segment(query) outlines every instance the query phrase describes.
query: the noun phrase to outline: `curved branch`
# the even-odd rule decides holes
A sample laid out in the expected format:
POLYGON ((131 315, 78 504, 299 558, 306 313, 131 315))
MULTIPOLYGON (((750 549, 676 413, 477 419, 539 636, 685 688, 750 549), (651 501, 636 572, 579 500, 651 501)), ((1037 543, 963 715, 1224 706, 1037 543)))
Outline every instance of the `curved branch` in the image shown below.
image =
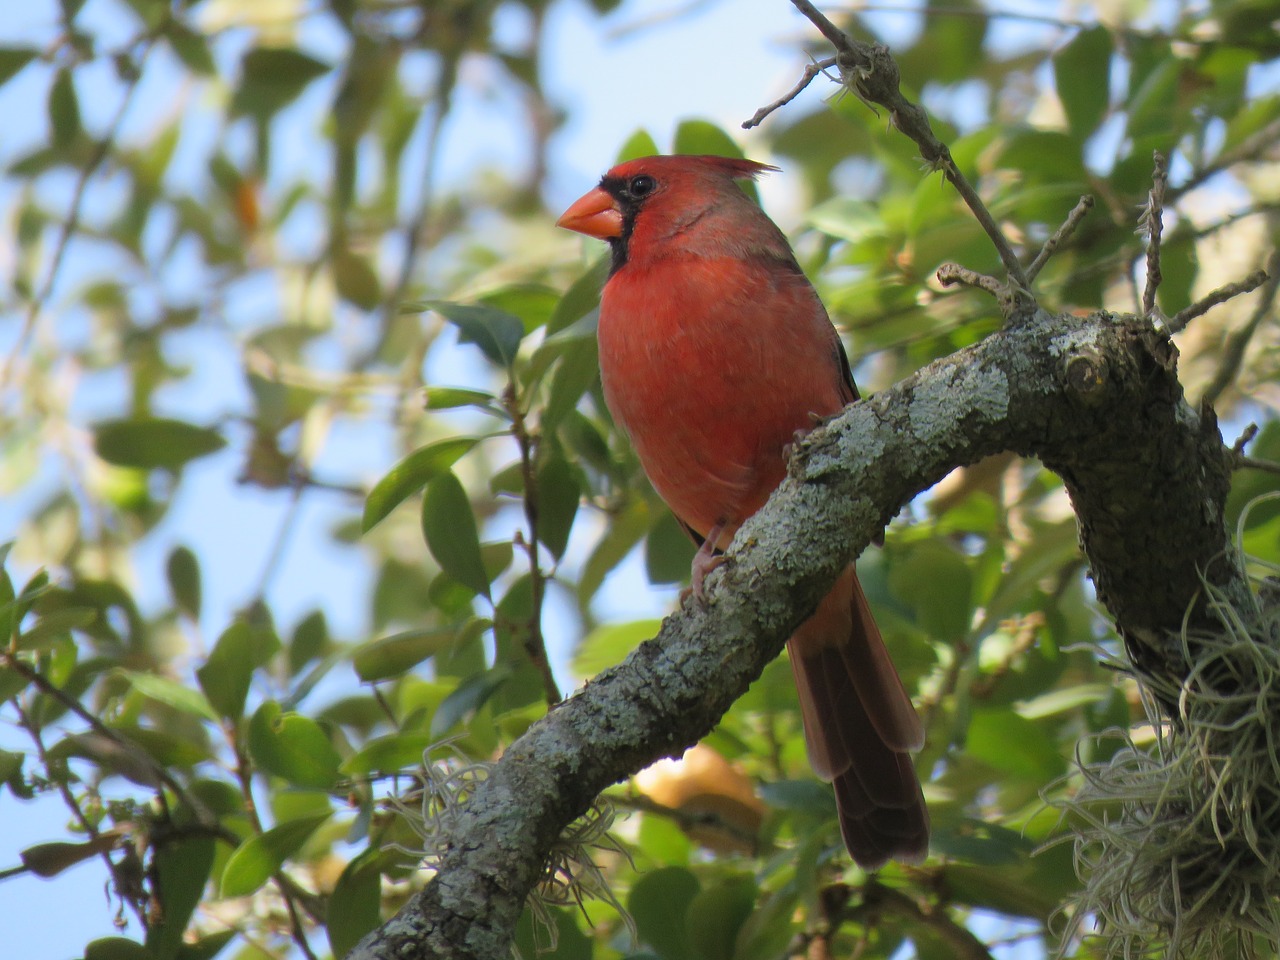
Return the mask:
POLYGON ((1141 318, 1099 313, 1084 319, 1039 313, 1030 321, 935 362, 894 387, 851 407, 800 442, 787 479, 765 507, 741 528, 721 567, 709 576, 706 602, 687 600, 654 638, 553 710, 510 747, 461 813, 458 832, 434 879, 399 914, 356 946, 353 959, 433 957, 488 958, 507 956, 513 928, 556 836, 606 787, 664 756, 675 756, 707 733, 781 649, 788 635, 814 608, 837 574, 909 500, 957 467, 1007 449, 1037 457, 1066 480, 1099 596, 1114 616, 1139 670, 1169 674, 1184 671, 1180 645, 1168 642, 1206 576, 1228 594, 1248 589, 1230 551, 1222 513, 1232 463, 1211 411, 1196 412, 1183 399, 1170 340, 1141 318))

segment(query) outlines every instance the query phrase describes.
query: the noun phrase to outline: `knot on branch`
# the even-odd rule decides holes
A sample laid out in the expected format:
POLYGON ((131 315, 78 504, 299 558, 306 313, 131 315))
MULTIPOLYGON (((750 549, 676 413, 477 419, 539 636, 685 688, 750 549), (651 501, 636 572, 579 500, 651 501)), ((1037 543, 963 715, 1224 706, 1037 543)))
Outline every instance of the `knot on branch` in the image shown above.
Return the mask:
POLYGON ((1105 395, 1109 366, 1105 357, 1093 350, 1087 350, 1069 357, 1065 365, 1065 376, 1068 389, 1079 399, 1090 405, 1095 405, 1101 402, 1105 395))

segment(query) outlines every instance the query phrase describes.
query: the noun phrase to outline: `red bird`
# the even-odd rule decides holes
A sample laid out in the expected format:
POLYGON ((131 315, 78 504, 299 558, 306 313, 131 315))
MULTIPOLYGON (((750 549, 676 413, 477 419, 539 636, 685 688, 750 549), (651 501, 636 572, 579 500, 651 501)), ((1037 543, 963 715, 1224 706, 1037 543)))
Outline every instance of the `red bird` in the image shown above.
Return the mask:
MULTIPOLYGON (((859 398, 840 338, 780 230, 734 182, 777 168, 746 160, 709 156, 652 156, 619 164, 563 214, 557 225, 610 242, 613 265, 601 299, 598 338, 604 396, 616 422, 626 431, 653 486, 700 545, 693 569, 694 592, 744 520, 758 510, 786 475, 785 451, 795 435, 859 398)), ((788 641, 811 764, 820 777, 833 782, 845 844, 858 864, 873 869, 892 859, 918 861, 928 853, 928 817, 909 752, 921 749, 924 734, 850 564, 814 613, 788 641)))

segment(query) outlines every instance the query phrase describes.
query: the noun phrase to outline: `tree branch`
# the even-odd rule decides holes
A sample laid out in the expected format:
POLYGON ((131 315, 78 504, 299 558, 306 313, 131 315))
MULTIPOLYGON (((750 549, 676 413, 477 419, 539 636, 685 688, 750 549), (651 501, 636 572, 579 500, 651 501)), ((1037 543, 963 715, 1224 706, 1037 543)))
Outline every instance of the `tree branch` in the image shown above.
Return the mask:
MULTIPOLYGON (((513 929, 555 838, 603 789, 663 756, 674 756, 705 735, 781 649, 792 630, 810 614, 835 577, 901 507, 952 469, 1006 449, 1038 458, 1064 478, 1072 498, 1099 597, 1111 612, 1140 672, 1185 674, 1181 646, 1170 639, 1206 577, 1228 595, 1242 596, 1248 587, 1229 547, 1222 511, 1233 463, 1210 410, 1196 412, 1182 398, 1172 344, 1145 319, 1101 312, 1086 318, 1040 314, 925 368, 896 386, 856 405, 800 442, 787 479, 766 506, 741 528, 722 566, 709 576, 706 602, 687 599, 656 636, 535 724, 507 750, 460 814, 459 827, 434 879, 397 916, 364 939, 351 954, 353 960, 430 957, 487 958, 507 956, 513 929)), ((1209 623, 1210 613, 1195 607, 1191 621, 1209 623)))

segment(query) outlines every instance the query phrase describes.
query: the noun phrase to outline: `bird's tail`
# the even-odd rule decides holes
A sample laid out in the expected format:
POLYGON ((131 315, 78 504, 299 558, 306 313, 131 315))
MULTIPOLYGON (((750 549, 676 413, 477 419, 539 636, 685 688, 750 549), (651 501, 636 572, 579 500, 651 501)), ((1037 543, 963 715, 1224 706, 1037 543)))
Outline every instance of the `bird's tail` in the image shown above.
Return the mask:
POLYGON ((855 861, 865 869, 876 869, 891 859, 918 863, 928 854, 929 820, 910 752, 921 749, 925 734, 909 697, 895 669, 851 564, 813 614, 787 642, 797 686, 810 762, 820 777, 833 783, 844 841, 855 861))

